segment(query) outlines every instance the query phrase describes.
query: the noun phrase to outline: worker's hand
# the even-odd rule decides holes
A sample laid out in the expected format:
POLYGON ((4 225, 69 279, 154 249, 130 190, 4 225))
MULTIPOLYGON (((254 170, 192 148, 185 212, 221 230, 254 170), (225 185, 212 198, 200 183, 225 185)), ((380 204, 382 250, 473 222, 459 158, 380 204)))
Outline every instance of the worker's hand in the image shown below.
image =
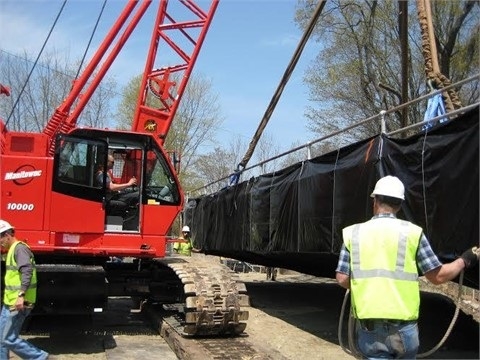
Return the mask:
POLYGON ((24 306, 24 297, 17 297, 17 299, 15 305, 15 309, 19 311, 23 310, 24 306))
POLYGON ((465 251, 461 256, 461 257, 465 264, 465 268, 469 268, 473 267, 478 263, 480 255, 480 249, 476 247, 474 247, 465 251))

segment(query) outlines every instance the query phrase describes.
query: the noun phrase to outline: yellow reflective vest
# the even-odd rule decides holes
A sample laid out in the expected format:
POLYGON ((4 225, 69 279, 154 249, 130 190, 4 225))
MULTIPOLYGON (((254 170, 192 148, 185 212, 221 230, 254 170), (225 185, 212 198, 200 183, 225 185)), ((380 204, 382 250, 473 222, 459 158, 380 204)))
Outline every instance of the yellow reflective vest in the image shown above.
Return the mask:
MULTIPOLYGON (((184 242, 178 242, 174 243, 173 249, 177 251, 179 254, 187 256, 191 256, 191 252, 193 247, 190 239, 182 239, 186 241, 184 242)), ((181 239, 180 237, 179 240, 181 239)))
MULTIPOLYGON (((11 246, 8 251, 6 258, 5 288, 3 303, 8 306, 15 305, 19 293, 21 290, 21 275, 14 255, 15 253, 15 249, 20 242, 21 241, 15 241, 11 246)), ((36 300, 37 278, 35 262, 32 256, 30 260, 33 268, 32 277, 28 288, 25 293, 24 300, 33 304, 34 304, 36 300)), ((28 247, 28 245, 24 243, 21 244, 28 247)))
POLYGON ((421 228, 409 222, 390 217, 378 217, 363 223, 350 226, 343 230, 344 243, 350 254, 350 282, 351 300, 355 316, 359 319, 381 319, 414 320, 418 319, 420 300, 416 255, 422 233, 421 228))

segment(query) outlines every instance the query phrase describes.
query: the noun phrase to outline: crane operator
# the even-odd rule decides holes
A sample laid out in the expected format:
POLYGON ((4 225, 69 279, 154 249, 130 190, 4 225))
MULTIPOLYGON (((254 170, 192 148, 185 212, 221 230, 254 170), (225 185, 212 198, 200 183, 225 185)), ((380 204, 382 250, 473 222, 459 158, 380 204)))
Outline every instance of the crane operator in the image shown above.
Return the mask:
MULTIPOLYGON (((119 212, 124 211, 127 207, 131 207, 137 205, 139 200, 139 191, 127 191, 125 190, 137 185, 137 180, 134 176, 126 183, 116 184, 113 180, 111 174, 115 161, 113 155, 109 154, 107 162, 106 182, 107 198, 109 204, 109 208, 114 212, 119 212)), ((99 186, 103 185, 104 171, 104 166, 100 165, 96 174, 95 182, 99 186)))

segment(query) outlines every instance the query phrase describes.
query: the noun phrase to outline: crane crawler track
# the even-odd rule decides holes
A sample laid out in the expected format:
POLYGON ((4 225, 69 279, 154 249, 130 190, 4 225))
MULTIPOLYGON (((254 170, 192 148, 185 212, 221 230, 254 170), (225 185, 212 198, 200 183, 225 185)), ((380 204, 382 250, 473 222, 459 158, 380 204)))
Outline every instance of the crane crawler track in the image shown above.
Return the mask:
POLYGON ((204 260, 200 256, 184 257, 180 256, 158 260, 174 271, 182 283, 186 301, 183 305, 184 321, 182 335, 189 336, 240 335, 245 329, 247 324, 243 321, 248 320, 248 312, 244 309, 250 305, 245 284, 239 280, 238 275, 226 266, 220 263, 204 260))

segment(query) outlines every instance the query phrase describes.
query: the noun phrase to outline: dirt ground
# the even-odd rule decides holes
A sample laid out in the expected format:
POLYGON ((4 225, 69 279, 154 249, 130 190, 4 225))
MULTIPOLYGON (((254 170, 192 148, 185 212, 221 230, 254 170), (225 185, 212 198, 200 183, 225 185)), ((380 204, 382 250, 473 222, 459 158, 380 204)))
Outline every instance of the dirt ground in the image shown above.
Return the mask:
MULTIPOLYGON (((239 273, 240 278, 246 284, 251 303, 246 331, 246 339, 260 349, 270 349, 279 354, 278 359, 302 360, 317 359, 348 359, 352 358, 340 345, 338 337, 339 319, 345 292, 333 279, 317 278, 302 274, 282 271, 275 281, 266 280, 266 273, 255 272, 239 273)), ((26 335, 31 341, 52 354, 51 359, 61 359, 98 360, 102 359, 117 360, 156 358, 172 359, 176 358, 161 337, 141 318, 141 314, 129 313, 129 301, 125 301, 115 303, 117 312, 107 313, 97 318, 95 331, 82 331, 86 319, 60 317, 53 322, 49 319, 47 328, 37 325, 37 331, 26 335), (55 329, 50 332, 46 328, 55 329)), ((466 311, 460 311, 455 324, 445 343, 433 354, 425 358, 434 359, 479 359, 478 293, 462 291, 461 306, 466 311)), ((424 353, 433 348, 442 339, 455 312, 454 303, 449 297, 435 293, 424 291, 422 295, 421 316, 419 324, 421 345, 420 353, 424 353)), ((451 285, 447 289, 429 286, 422 280, 422 286, 425 290, 448 291, 452 293, 451 297, 456 298, 455 286, 451 285)), ((342 341, 345 347, 348 342, 346 335, 346 320, 343 324, 342 341)), ((10 359, 19 359, 13 355, 10 359)))
POLYGON ((245 282, 250 295, 252 307, 246 331, 249 336, 250 341, 260 344, 265 344, 279 351, 285 358, 293 360, 302 359, 349 359, 353 358, 340 347, 337 340, 339 307, 338 311, 331 311, 332 304, 337 309, 336 303, 341 296, 342 290, 330 279, 316 279, 303 275, 279 275, 276 282, 266 281, 266 274, 248 273, 240 276, 245 282), (317 286, 321 282, 323 283, 322 287, 317 286))
MULTIPOLYGON (((264 274, 248 273, 239 275, 245 281, 252 301, 252 305, 255 309, 248 323, 247 330, 257 340, 277 347, 288 359, 346 359, 352 357, 343 350, 338 338, 338 324, 345 291, 339 287, 333 279, 317 278, 308 275, 293 273, 279 275, 276 282, 267 281, 264 274)), ((460 305, 466 312, 460 311, 447 339, 439 349, 425 358, 434 359, 479 359, 479 324, 475 320, 478 316, 478 309, 469 294, 464 296, 460 305)), ((444 336, 455 313, 454 302, 444 294, 422 291, 421 314, 419 324, 421 345, 419 354, 424 355, 436 346, 444 336)), ((348 347, 346 332, 347 324, 343 321, 342 346, 348 347)), ((456 283, 449 286, 452 297, 457 298, 456 283)), ((424 285, 422 280, 422 287, 430 290, 443 291, 433 286, 424 285)))

